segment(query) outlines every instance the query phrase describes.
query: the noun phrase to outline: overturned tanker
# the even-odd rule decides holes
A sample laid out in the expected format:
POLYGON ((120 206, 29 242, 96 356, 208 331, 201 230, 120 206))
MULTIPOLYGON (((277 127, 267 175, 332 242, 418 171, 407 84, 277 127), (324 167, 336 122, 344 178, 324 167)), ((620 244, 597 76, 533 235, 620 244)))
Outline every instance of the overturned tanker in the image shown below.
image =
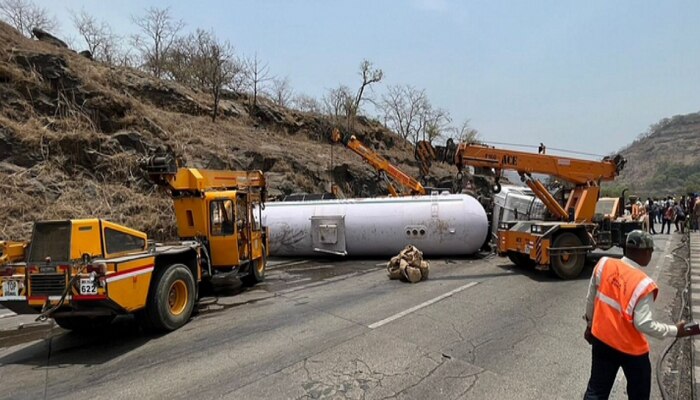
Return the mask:
POLYGON ((461 255, 476 253, 485 242, 488 231, 488 223, 485 210, 478 201, 469 195, 459 194, 443 194, 439 195, 392 198, 376 198, 267 203, 262 213, 263 224, 270 229, 270 254, 276 256, 308 256, 330 254, 345 256, 383 256, 394 255, 409 244, 416 246, 427 256, 461 255))

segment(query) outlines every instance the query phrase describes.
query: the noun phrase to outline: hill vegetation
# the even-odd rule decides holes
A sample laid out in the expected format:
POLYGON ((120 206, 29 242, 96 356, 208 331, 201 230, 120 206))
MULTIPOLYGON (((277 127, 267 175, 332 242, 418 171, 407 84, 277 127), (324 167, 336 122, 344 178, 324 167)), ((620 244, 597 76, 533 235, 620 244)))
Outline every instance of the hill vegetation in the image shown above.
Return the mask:
POLYGON ((679 196, 687 193, 700 191, 700 112, 683 115, 677 115, 670 118, 665 118, 650 127, 648 131, 641 135, 632 143, 620 151, 628 160, 627 166, 615 182, 604 187, 609 194, 617 194, 624 188, 629 188, 629 192, 645 197, 679 196))

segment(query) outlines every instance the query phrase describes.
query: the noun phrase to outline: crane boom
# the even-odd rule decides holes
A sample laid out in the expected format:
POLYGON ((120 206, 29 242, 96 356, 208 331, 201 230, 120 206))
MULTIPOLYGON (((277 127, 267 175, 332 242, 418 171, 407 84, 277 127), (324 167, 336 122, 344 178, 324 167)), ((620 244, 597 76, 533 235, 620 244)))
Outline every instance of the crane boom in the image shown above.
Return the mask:
POLYGON ((519 173, 523 181, 536 195, 542 201, 552 214, 562 220, 573 218, 576 222, 583 222, 590 221, 594 214, 596 202, 598 198, 600 182, 613 180, 620 172, 624 166, 625 160, 619 155, 613 158, 607 157, 600 161, 586 160, 567 157, 532 153, 496 148, 478 144, 464 143, 459 145, 455 154, 455 163, 460 171, 467 165, 478 167, 494 168, 499 176, 502 170, 513 170, 519 173), (565 208, 556 201, 542 183, 532 177, 533 173, 549 175, 576 185, 565 208))
POLYGON ((144 163, 144 167, 150 179, 156 184, 167 187, 174 193, 184 192, 201 193, 207 191, 216 191, 250 189, 259 189, 262 196, 262 201, 265 201, 266 180, 262 171, 241 171, 215 170, 191 168, 180 168, 171 156, 152 156, 144 163))
MULTIPOLYGON (((338 129, 334 129, 331 135, 332 142, 341 142, 348 148, 360 156, 380 174, 385 174, 403 187, 408 189, 408 194, 413 195, 425 195, 426 191, 422 184, 390 163, 390 162, 366 146, 353 135, 342 135, 338 129)), ((389 191, 392 196, 398 196, 399 193, 389 181, 389 191)))
POLYGON ((530 174, 534 173, 545 174, 579 185, 589 184, 587 183, 613 180, 623 168, 625 162, 620 158, 611 159, 607 157, 601 161, 584 160, 567 157, 539 154, 534 154, 520 151, 500 149, 482 145, 472 144, 459 144, 455 157, 455 163, 460 170, 465 165, 480 167, 494 168, 498 170, 513 170, 523 174, 530 174))

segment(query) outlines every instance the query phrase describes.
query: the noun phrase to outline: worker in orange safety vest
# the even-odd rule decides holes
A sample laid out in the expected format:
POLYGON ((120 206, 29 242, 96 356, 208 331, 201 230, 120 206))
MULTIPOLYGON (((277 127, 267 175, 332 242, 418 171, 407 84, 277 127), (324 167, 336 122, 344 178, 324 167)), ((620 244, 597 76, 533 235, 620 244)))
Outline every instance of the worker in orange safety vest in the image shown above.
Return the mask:
POLYGON ((621 259, 602 257, 595 267, 589 285, 585 318, 588 324, 583 337, 592 347, 592 359, 591 374, 584 397, 585 400, 608 399, 618 371, 621 366, 627 380, 627 391, 629 399, 649 399, 651 387, 651 365, 649 359, 649 346, 645 335, 660 338, 671 336, 681 337, 693 335, 699 332, 697 325, 686 324, 682 321, 674 325, 665 324, 652 319, 652 305, 658 292, 657 284, 639 268, 649 265, 654 247, 652 236, 646 232, 636 230, 629 233, 626 239, 625 256, 621 259))

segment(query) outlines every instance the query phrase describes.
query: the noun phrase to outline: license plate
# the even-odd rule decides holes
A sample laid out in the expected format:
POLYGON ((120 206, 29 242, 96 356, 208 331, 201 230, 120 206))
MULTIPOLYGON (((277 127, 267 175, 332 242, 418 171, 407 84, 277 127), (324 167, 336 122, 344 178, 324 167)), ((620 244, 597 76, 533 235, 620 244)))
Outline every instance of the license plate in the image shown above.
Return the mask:
POLYGON ((19 281, 13 280, 6 280, 2 282, 2 286, 3 296, 19 296, 19 281))
POLYGON ((81 279, 80 282, 80 294, 83 295, 96 295, 97 293, 97 286, 92 280, 88 279, 81 279))

